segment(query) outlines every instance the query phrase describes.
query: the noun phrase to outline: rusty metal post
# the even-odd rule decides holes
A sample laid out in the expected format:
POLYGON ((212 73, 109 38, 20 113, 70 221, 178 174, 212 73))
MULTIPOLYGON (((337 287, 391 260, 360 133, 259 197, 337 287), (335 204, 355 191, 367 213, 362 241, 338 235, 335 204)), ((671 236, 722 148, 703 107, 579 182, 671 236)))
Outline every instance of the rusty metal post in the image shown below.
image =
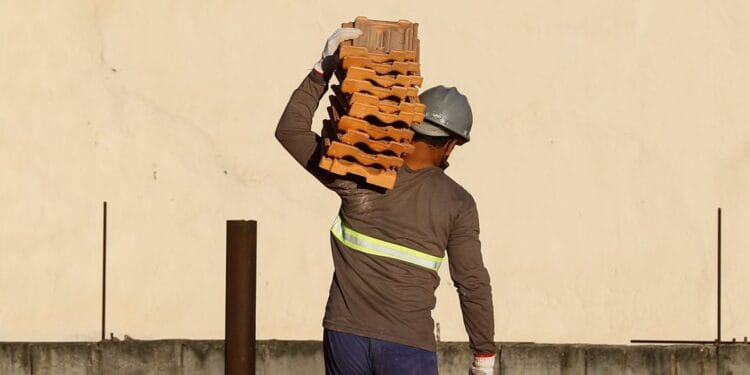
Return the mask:
POLYGON ((255 374, 256 272, 257 237, 257 222, 246 220, 227 220, 226 257, 225 343, 225 375, 242 375, 255 374))

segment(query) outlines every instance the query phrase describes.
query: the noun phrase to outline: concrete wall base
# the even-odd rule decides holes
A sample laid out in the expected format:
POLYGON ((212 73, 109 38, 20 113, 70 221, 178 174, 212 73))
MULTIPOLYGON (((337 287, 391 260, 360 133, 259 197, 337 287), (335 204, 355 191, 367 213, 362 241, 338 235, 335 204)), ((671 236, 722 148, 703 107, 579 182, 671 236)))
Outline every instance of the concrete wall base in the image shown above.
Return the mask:
MULTIPOLYGON (((495 374, 551 375, 634 374, 707 375, 733 375, 750 374, 750 345, 739 344, 735 345, 625 346, 581 345, 573 344, 500 344, 495 374)), ((161 340, 151 341, 127 340, 123 341, 49 343, 45 342, 12 342, 0 343, 0 375, 69 374, 159 374, 224 374, 224 343, 220 340, 161 340)), ((269 375, 298 374, 322 374, 324 368, 321 341, 281 341, 271 340, 257 342, 257 374, 269 375)), ((467 343, 439 343, 439 364, 441 374, 466 374, 471 360, 471 353, 467 343)))

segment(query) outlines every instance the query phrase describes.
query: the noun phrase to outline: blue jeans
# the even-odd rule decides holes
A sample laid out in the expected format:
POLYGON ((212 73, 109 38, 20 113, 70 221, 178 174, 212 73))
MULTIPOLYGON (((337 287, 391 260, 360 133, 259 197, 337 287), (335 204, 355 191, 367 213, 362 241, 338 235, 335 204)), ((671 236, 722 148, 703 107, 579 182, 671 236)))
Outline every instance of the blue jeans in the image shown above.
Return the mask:
POLYGON ((438 374, 436 353, 411 346, 329 330, 324 330, 324 350, 326 375, 430 375, 438 374))

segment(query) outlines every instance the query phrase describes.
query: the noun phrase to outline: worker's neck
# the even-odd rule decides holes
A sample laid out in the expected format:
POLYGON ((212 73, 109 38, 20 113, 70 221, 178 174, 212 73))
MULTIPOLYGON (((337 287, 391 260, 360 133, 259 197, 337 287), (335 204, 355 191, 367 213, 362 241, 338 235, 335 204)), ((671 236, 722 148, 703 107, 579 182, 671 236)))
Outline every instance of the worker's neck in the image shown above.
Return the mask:
POLYGON ((416 158, 406 157, 405 162, 409 168, 409 169, 413 170, 417 170, 435 167, 440 166, 432 161, 416 158))
POLYGON ((431 152, 426 152, 425 150, 418 146, 414 152, 405 156, 404 160, 407 166, 412 170, 417 170, 435 167, 439 167, 441 165, 442 157, 442 153, 438 153, 431 150, 431 152))

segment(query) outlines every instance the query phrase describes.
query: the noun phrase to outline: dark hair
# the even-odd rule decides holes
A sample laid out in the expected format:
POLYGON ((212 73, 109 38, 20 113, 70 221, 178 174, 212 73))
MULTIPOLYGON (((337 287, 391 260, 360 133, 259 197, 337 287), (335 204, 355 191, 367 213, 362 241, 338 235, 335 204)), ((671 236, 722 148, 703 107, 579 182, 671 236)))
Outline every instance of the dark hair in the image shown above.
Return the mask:
POLYGON ((443 147, 450 141, 456 137, 450 136, 430 136, 421 134, 415 132, 413 139, 413 142, 422 142, 428 144, 431 148, 435 149, 443 147))

